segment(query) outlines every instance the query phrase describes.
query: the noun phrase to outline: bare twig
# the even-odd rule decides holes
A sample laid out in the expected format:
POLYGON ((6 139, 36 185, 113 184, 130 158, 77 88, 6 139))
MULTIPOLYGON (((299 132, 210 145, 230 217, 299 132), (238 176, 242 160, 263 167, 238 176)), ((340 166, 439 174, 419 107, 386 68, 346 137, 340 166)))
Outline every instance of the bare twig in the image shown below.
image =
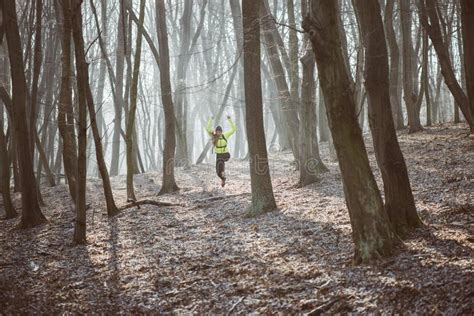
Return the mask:
POLYGON ((242 297, 235 303, 234 304, 229 311, 228 310, 227 316, 229 316, 233 311, 245 298, 245 296, 242 297))
POLYGON ((309 316, 313 316, 320 315, 325 312, 333 305, 338 301, 338 298, 334 298, 324 303, 312 310, 308 313, 305 315, 309 316))
POLYGON ((290 25, 284 23, 278 22, 273 18, 275 24, 278 24, 276 25, 287 27, 297 32, 302 33, 302 34, 307 33, 306 31, 302 30, 301 30, 290 25))

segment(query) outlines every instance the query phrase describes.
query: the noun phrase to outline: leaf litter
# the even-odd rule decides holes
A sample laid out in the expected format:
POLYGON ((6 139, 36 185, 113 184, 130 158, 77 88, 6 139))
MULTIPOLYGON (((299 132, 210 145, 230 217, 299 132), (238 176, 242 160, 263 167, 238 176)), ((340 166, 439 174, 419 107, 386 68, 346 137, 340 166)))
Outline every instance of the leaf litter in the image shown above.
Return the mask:
MULTIPOLYGON (((409 236, 393 256, 370 265, 353 266, 352 261, 353 248, 350 225, 337 163, 329 161, 328 144, 321 144, 322 157, 331 172, 321 175, 321 182, 300 189, 294 188, 299 176, 291 163, 291 153, 283 152, 270 155, 272 181, 279 210, 253 218, 245 216, 250 199, 248 161, 232 160, 227 164, 228 184, 224 189, 219 187, 212 162, 185 170, 177 169, 177 182, 182 186, 180 193, 157 197, 161 174, 152 172, 135 176, 136 193, 139 199, 153 199, 180 205, 168 207, 145 205, 123 211, 114 218, 107 218, 99 179, 90 179, 87 192, 90 208, 88 212, 87 245, 71 247, 74 222, 73 207, 65 185, 41 189, 48 207, 43 208, 49 222, 43 226, 24 231, 13 229, 18 219, 0 222, 0 313, 8 314, 37 313, 110 313, 233 314, 309 314, 359 312, 455 314, 470 314, 474 305, 473 245, 474 241, 473 197, 474 187, 474 140, 465 137, 466 124, 437 126, 416 134, 399 133, 400 144, 405 157, 419 214, 426 225, 409 236)), ((111 178, 117 205, 126 204, 125 176, 111 178)), ((366 142, 372 166, 380 188, 382 184, 369 137, 366 142)), ((20 200, 17 194, 14 201, 18 207, 20 200)))

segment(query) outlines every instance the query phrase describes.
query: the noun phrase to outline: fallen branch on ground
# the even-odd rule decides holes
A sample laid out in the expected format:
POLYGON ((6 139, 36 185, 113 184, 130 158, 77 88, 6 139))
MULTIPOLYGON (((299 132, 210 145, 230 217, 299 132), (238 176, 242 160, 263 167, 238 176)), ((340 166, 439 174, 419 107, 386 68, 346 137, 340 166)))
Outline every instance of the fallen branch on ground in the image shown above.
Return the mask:
POLYGON ((118 208, 119 211, 122 211, 126 209, 136 207, 137 207, 139 210, 141 205, 151 205, 164 207, 177 206, 183 206, 182 204, 178 204, 166 202, 162 202, 158 201, 145 199, 145 200, 134 201, 130 201, 126 204, 119 207, 118 208))
POLYGON ((194 200, 193 202, 198 203, 214 201, 223 199, 235 197, 247 195, 248 195, 252 194, 247 192, 245 193, 235 194, 229 195, 217 196, 201 199, 194 200))

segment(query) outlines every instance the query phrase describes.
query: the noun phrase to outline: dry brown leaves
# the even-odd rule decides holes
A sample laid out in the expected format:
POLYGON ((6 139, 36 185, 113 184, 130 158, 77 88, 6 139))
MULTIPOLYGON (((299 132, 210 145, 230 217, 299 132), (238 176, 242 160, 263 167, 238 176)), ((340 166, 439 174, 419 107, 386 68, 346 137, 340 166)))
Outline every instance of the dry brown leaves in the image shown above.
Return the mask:
MULTIPOLYGON (((26 231, 13 230, 15 220, 0 222, 0 313, 105 313, 244 314, 251 313, 312 314, 347 312, 425 313, 470 314, 474 302, 473 243, 474 142, 463 135, 466 125, 436 127, 414 135, 400 134, 400 142, 405 155, 418 208, 426 226, 413 234, 393 257, 369 266, 353 266, 351 232, 337 164, 327 162, 330 172, 317 184, 296 190, 297 175, 290 163, 291 157, 287 152, 271 157, 272 177, 279 210, 256 218, 248 218, 246 214, 249 198, 248 162, 232 160, 227 166, 229 180, 225 190, 220 188, 212 164, 194 167, 187 171, 178 170, 177 179, 182 188, 178 194, 156 197, 159 188, 160 174, 151 173, 135 177, 138 199, 154 199, 184 205, 166 208, 147 206, 126 210, 111 220, 106 217, 100 181, 91 179, 89 185, 88 246, 71 247, 74 214, 65 186, 43 189, 48 206, 45 212, 50 222, 46 225, 26 231), (212 199, 223 195, 229 196, 222 199, 212 199)), ((125 203, 125 182, 122 176, 112 179, 117 202, 125 203)), ((328 157, 327 147, 322 144, 323 158, 328 157)), ((371 153, 371 164, 376 165, 371 153)))

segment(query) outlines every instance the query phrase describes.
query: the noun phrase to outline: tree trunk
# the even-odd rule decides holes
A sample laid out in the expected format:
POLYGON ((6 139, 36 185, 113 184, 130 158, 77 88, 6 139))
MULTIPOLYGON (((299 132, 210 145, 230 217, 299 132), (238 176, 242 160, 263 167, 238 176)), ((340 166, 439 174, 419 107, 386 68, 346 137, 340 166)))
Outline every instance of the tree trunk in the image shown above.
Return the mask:
POLYGON ((297 107, 290 93, 281 61, 279 56, 277 47, 272 34, 272 31, 275 26, 273 20, 269 16, 269 8, 262 3, 261 13, 262 23, 262 32, 265 43, 264 46, 269 60, 271 64, 271 68, 274 80, 278 91, 283 113, 286 130, 287 130, 290 144, 295 161, 299 162, 298 139, 299 121, 297 113, 297 107))
POLYGON ((88 65, 86 61, 85 54, 84 41, 82 31, 82 23, 81 19, 76 19, 73 28, 74 42, 75 46, 78 89, 83 96, 88 108, 93 137, 98 168, 103 182, 103 186, 107 209, 108 216, 112 216, 116 214, 118 210, 115 204, 109 177, 103 153, 101 137, 97 123, 97 118, 92 93, 90 88, 89 79, 88 65))
MULTIPOLYGON (((465 65, 463 47, 462 34, 461 36, 462 22, 461 11, 458 5, 456 5, 456 12, 457 22, 456 27, 457 45, 460 63, 460 76, 461 86, 464 92, 467 93, 466 81, 465 74, 465 65)), ((457 116, 458 121, 460 121, 460 118, 459 107, 456 103, 455 110, 455 120, 457 116)), ((469 100, 469 96, 468 94, 468 98, 469 100)))
POLYGON ((58 110, 58 127, 63 141, 62 152, 65 174, 67 178, 67 182, 72 199, 76 201, 77 183, 77 147, 75 129, 75 122, 73 121, 74 111, 72 104, 72 85, 71 81, 72 77, 71 42, 72 38, 71 11, 71 4, 69 0, 62 2, 62 19, 60 12, 56 12, 62 26, 62 69, 60 91, 58 110))
POLYGON ((329 141, 330 135, 327 118, 326 111, 324 103, 324 98, 319 84, 318 87, 318 97, 319 101, 318 110, 318 121, 319 137, 319 141, 322 142, 329 141))
POLYGON ((263 122, 263 109, 261 83, 260 58, 260 27, 259 12, 261 5, 261 1, 249 0, 243 0, 242 6, 243 26, 243 39, 244 77, 246 108, 246 127, 249 147, 250 169, 252 197, 251 214, 258 214, 276 209, 276 203, 274 197, 269 168, 263 122))
POLYGON ((385 208, 394 229, 399 235, 404 236, 411 230, 421 226, 421 221, 418 217, 404 158, 399 146, 393 120, 390 104, 388 57, 382 19, 378 0, 353 0, 360 19, 363 41, 366 51, 365 76, 365 84, 368 96, 369 122, 372 133, 375 153, 378 165, 382 175, 385 197, 385 208))
POLYGON ((176 127, 177 144, 175 162, 177 166, 189 167, 189 160, 187 148, 185 117, 186 89, 186 77, 187 65, 186 60, 190 57, 186 56, 189 54, 189 48, 191 41, 191 27, 193 2, 190 0, 184 0, 184 8, 182 16, 180 20, 180 29, 181 33, 180 38, 180 44, 179 56, 176 68, 177 75, 176 79, 177 81, 174 96, 176 116, 176 127))
POLYGON ((175 131, 175 118, 174 111, 170 78, 170 69, 169 56, 168 39, 166 21, 166 10, 164 0, 156 0, 156 25, 159 45, 160 63, 160 79, 162 103, 164 108, 165 124, 165 135, 163 157, 163 174, 162 187, 159 194, 171 193, 179 190, 174 177, 174 164, 176 144, 175 131))
MULTIPOLYGON (((474 132, 474 123, 471 111, 469 99, 463 91, 455 76, 453 68, 450 60, 448 48, 444 42, 441 32, 439 18, 436 8, 436 0, 421 0, 418 2, 419 6, 419 11, 421 23, 428 33, 429 36, 437 54, 443 76, 446 84, 464 115, 470 127, 471 133, 474 132)), ((470 70, 466 68, 468 73, 470 70)))
POLYGON ((71 17, 71 22, 74 40, 77 73, 78 77, 78 87, 77 91, 78 95, 78 149, 77 172, 77 192, 75 204, 76 208, 76 215, 73 240, 74 244, 86 244, 86 196, 87 156, 87 110, 86 89, 84 83, 84 73, 88 70, 81 68, 86 65, 81 64, 81 59, 86 57, 80 55, 84 54, 82 43, 80 36, 82 33, 82 23, 81 0, 73 0, 71 9, 73 13, 71 17))
MULTIPOLYGON (((54 111, 55 105, 53 105, 53 99, 55 91, 55 85, 49 84, 46 88, 46 92, 44 104, 44 114, 41 139, 36 142, 42 144, 37 146, 41 156, 41 147, 44 147, 45 156, 44 163, 49 185, 54 186, 56 185, 53 172, 50 167, 51 163, 50 162, 54 147, 55 133, 57 126, 51 122, 51 118, 54 117, 54 111)), ((48 83, 55 82, 55 74, 56 70, 55 63, 56 62, 60 36, 60 32, 54 31, 48 38, 48 42, 45 55, 45 62, 43 81, 48 83)), ((39 187, 43 165, 40 160, 37 166, 37 182, 39 187)))
POLYGON ((12 98, 11 115, 13 123, 14 132, 14 136, 17 140, 16 145, 18 164, 20 169, 22 200, 22 213, 21 220, 19 224, 19 228, 30 228, 44 223, 46 220, 40 209, 38 197, 38 192, 33 167, 33 161, 31 151, 30 139, 26 113, 26 102, 27 90, 21 43, 17 21, 16 8, 15 1, 4 1, 1 2, 5 30, 8 46, 12 83, 12 98))
POLYGON ((309 14, 303 22, 303 27, 308 33, 312 43, 318 69, 321 87, 323 91, 330 128, 338 158, 343 180, 344 190, 352 227, 355 246, 355 262, 365 262, 392 254, 395 241, 388 216, 384 209, 383 202, 374 177, 371 170, 361 131, 357 121, 355 110, 355 102, 352 94, 347 93, 350 89, 350 80, 348 70, 345 66, 341 48, 337 2, 332 0, 312 0, 310 3, 309 14), (320 25, 324 25, 324 29, 321 29, 320 25))
MULTIPOLYGON (((364 66, 365 54, 363 47, 357 47, 357 59, 355 74, 355 81, 351 83, 354 85, 354 94, 356 105, 356 112, 358 116, 359 124, 363 133, 364 130, 364 126, 366 114, 364 110, 365 110, 365 106, 366 94, 363 83, 363 70, 364 66)), ((342 20, 340 20, 340 30, 341 38, 343 41, 343 51, 345 62, 346 67, 350 70, 351 64, 350 66, 349 55, 347 49, 347 42, 345 34, 345 30, 342 23, 342 20)), ((360 42, 362 37, 360 26, 359 18, 356 12, 354 12, 355 18, 356 16, 357 23, 351 19, 351 23, 357 25, 357 32, 356 34, 355 29, 353 26, 353 39, 358 38, 360 42)), ((340 12, 343 12, 341 7, 340 12)), ((341 15, 340 19, 343 17, 341 15)))
POLYGON ((293 0, 287 0, 288 22, 291 28, 289 30, 289 44, 290 74, 289 73, 290 81, 290 94, 293 98, 293 102, 299 106, 300 106, 299 93, 299 76, 298 53, 298 39, 296 29, 294 2, 293 0))
POLYGON ((119 10, 119 17, 117 33, 116 61, 115 84, 114 113, 114 125, 112 145, 111 172, 110 170, 111 176, 116 176, 119 172, 120 148, 122 113, 124 107, 123 92, 124 67, 125 51, 125 10, 123 1, 120 1, 119 10))
POLYGON ((316 128, 317 117, 316 114, 316 108, 314 100, 315 85, 314 74, 315 67, 314 56, 310 48, 301 59, 303 71, 302 85, 301 108, 300 115, 301 119, 300 126, 300 173, 298 186, 302 187, 319 181, 318 174, 327 170, 320 157, 316 128))
MULTIPOLYGON (((103 116, 103 111, 104 93, 106 74, 106 60, 105 56, 108 54, 101 54, 101 57, 99 67, 99 71, 95 104, 97 104, 96 115, 97 121, 96 125, 97 125, 99 136, 100 134, 102 138, 103 130, 102 132, 103 116)), ((101 20, 102 24, 101 33, 101 38, 105 39, 103 43, 104 50, 106 50, 107 43, 106 42, 108 34, 107 21, 107 0, 101 0, 101 20)))
MULTIPOLYGON (((133 74, 131 86, 130 105, 126 128, 126 142, 127 176, 127 200, 131 200, 136 201, 133 183, 134 166, 133 163, 133 148, 134 142, 137 142, 135 130, 135 120, 137 104, 139 69, 140 67, 141 57, 142 33, 140 28, 137 30, 136 49, 133 68, 133 74)), ((140 0, 139 25, 143 25, 145 12, 145 0, 140 0)))
MULTIPOLYGON (((466 83, 467 92, 471 117, 470 132, 474 135, 474 125, 472 124, 474 121, 474 2, 466 0, 461 0, 461 11, 462 33, 463 44, 464 64, 466 83)), ((467 117, 466 116, 466 120, 469 121, 467 117)))
MULTIPOLYGON (((240 105, 236 103, 234 107, 234 111, 236 116, 235 121, 239 131, 235 136, 234 158, 237 158, 244 155, 246 144, 245 140, 246 140, 245 130, 244 126, 240 124, 244 121, 245 113, 245 107, 240 105)), ((237 43, 237 52, 239 56, 241 56, 243 47, 243 36, 242 15, 240 3, 240 0, 229 0, 232 16, 232 20, 233 22, 235 39, 237 43)), ((238 83, 236 87, 237 93, 236 97, 243 99, 244 90, 243 83, 243 59, 239 58, 239 64, 238 83)))
POLYGON ((417 96, 415 92, 414 79, 413 73, 415 65, 413 63, 413 48, 411 31, 412 27, 410 4, 410 0, 399 0, 400 10, 400 17, 402 33, 402 46, 403 68, 403 83, 404 99, 407 111, 408 119, 409 133, 414 133, 423 130, 423 128, 419 119, 419 112, 416 111, 416 106, 417 96))
POLYGON ((4 124, 3 119, 3 111, 0 111, 0 174, 1 176, 0 189, 3 199, 3 205, 5 212, 5 219, 9 219, 17 217, 19 215, 16 211, 12 202, 10 191, 10 161, 8 156, 8 152, 6 143, 6 139, 3 128, 4 124))
POLYGON ((398 82, 399 73, 400 55, 395 31, 393 25, 393 16, 394 6, 395 0, 387 0, 385 11, 384 19, 386 35, 390 51, 390 99, 395 126, 397 130, 404 128, 403 115, 400 101, 398 91, 399 80, 398 82))
POLYGON ((42 9, 43 7, 42 0, 35 0, 35 33, 34 58, 32 88, 30 99, 31 103, 29 108, 30 114, 29 120, 30 126, 30 136, 31 156, 34 157, 35 142, 33 141, 37 136, 36 126, 37 116, 38 88, 39 75, 41 71, 42 55, 42 17, 43 19, 42 9))
MULTIPOLYGON (((0 192, 3 198, 3 205, 5 212, 5 219, 10 219, 19 216, 14 207, 11 197, 10 183, 11 177, 10 168, 11 162, 8 147, 8 143, 9 141, 4 133, 4 104, 6 109, 6 103, 2 102, 0 104, 0 192)), ((6 57, 6 48, 3 42, 3 35, 0 39, 0 79, 6 86, 8 82, 7 72, 8 74, 8 60, 6 57)), ((11 124, 7 128, 7 135, 11 135, 8 137, 12 139, 11 132, 11 124)), ((4 34, 4 29, 1 25, 0 33, 4 34)))

